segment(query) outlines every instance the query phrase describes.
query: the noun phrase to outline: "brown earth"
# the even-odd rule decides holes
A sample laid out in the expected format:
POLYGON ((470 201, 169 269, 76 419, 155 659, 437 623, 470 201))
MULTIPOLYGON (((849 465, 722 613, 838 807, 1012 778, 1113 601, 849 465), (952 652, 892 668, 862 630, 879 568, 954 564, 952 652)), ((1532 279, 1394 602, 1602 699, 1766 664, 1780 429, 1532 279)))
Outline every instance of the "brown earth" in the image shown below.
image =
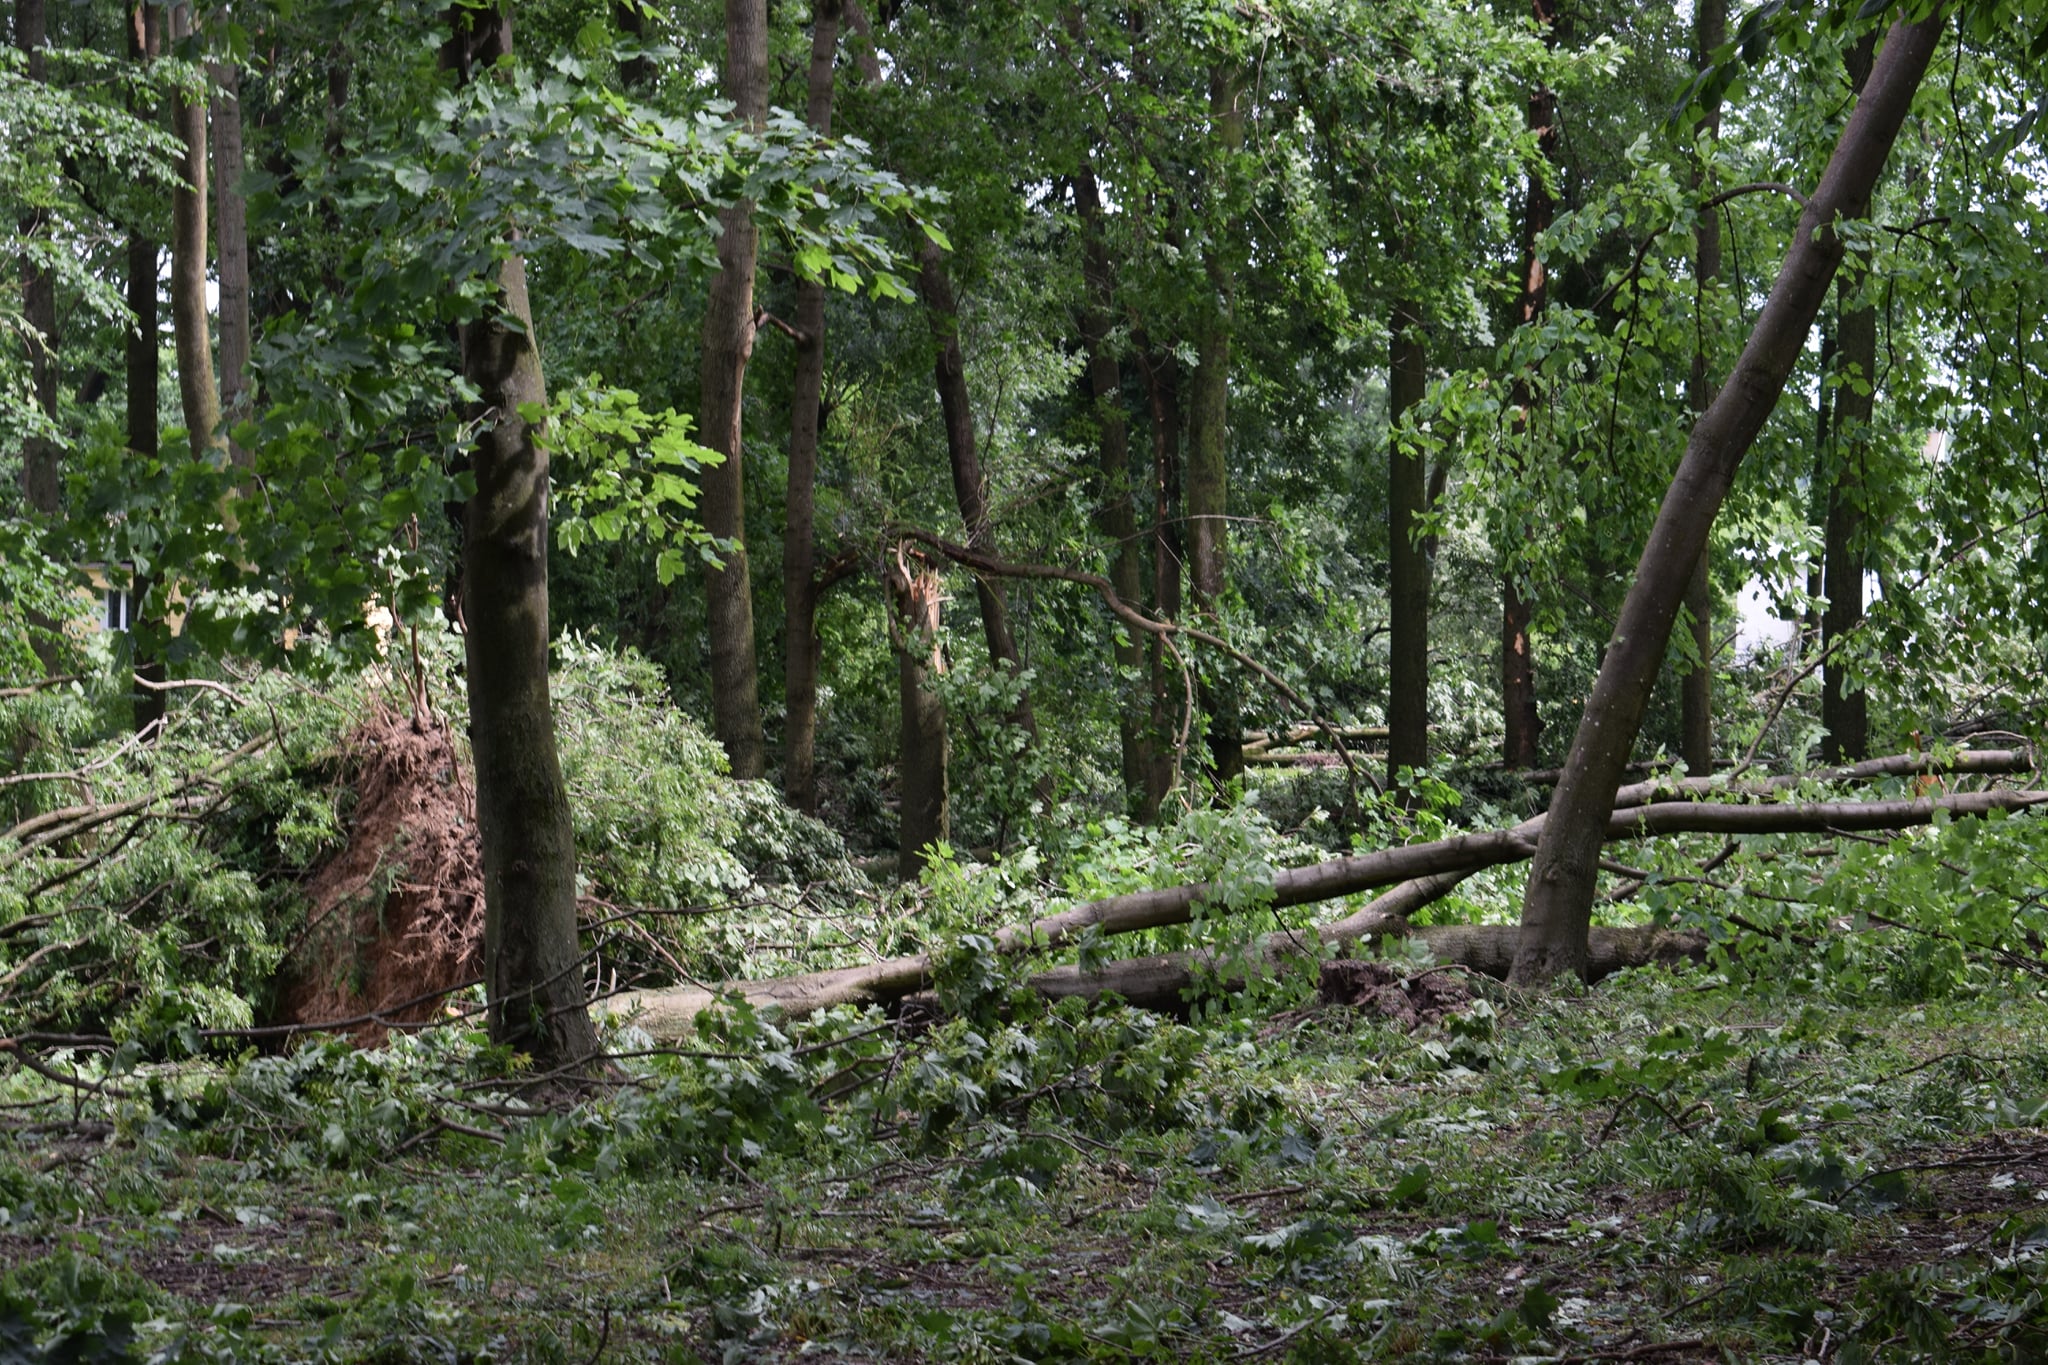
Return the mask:
POLYGON ((1438 970, 1404 977, 1397 969, 1382 962, 1340 959, 1322 963, 1319 994, 1323 1004, 1345 1006, 1387 1019, 1411 1031, 1465 1010, 1472 998, 1471 986, 1459 975, 1438 970))
POLYGON ((369 1045, 383 1040, 390 1024, 419 1023, 446 1011, 446 992, 475 977, 481 965, 484 890, 473 796, 445 723, 436 717, 416 718, 384 709, 372 716, 350 739, 345 763, 357 795, 344 847, 310 874, 304 888, 310 903, 307 927, 281 967, 277 1023, 333 1028, 369 1045))

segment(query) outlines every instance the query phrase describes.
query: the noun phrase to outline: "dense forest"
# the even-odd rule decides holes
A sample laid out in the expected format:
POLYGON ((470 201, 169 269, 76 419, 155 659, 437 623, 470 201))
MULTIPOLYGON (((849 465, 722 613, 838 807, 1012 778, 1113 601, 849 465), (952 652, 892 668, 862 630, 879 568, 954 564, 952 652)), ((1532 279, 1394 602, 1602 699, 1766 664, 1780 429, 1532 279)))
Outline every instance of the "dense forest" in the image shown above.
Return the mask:
POLYGON ((2048 842, 2039 756, 2048 662, 2048 9, 2034 0, 1525 0, 1065 0, 13 2, 0 92, 0 1359, 49 1361, 1047 1359, 2022 1361, 2048 1354, 2048 842))

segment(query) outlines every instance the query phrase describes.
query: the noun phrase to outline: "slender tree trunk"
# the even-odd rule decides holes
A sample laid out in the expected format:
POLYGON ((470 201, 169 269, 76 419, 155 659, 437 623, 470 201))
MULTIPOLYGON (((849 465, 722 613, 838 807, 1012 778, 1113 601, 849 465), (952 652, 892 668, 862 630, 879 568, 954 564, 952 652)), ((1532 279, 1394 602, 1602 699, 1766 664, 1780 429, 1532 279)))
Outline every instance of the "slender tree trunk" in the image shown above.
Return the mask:
MULTIPOLYGON (((1185 491, 1192 607, 1211 631, 1222 634, 1221 614, 1228 583, 1228 400, 1236 284, 1234 272, 1221 247, 1212 245, 1206 254, 1206 267, 1214 302, 1202 323, 1197 348, 1197 365, 1191 384, 1185 491)), ((1235 677, 1204 669, 1202 699, 1208 722, 1212 777, 1220 792, 1243 772, 1242 727, 1235 677)), ((1217 196, 1228 203, 1233 160, 1242 148, 1245 132, 1241 72, 1222 62, 1211 70, 1210 106, 1217 148, 1226 165, 1214 178, 1222 187, 1217 196)), ((1219 241, 1227 230, 1219 211, 1212 241, 1219 241)))
MULTIPOLYGON (((1831 764, 1861 759, 1868 754, 1867 692, 1851 683, 1847 661, 1838 643, 1861 626, 1864 614, 1865 541, 1864 488, 1874 404, 1877 346, 1877 317, 1875 308, 1859 300, 1870 268, 1867 252, 1851 253, 1838 281, 1840 383, 1834 398, 1834 440, 1826 491, 1823 585, 1827 604, 1822 618, 1823 688, 1821 709, 1823 762, 1831 764)), ((1853 91, 1860 96, 1870 75, 1873 55, 1869 37, 1845 54, 1853 91)))
MULTIPOLYGON (((242 189, 244 157, 239 67, 232 59, 211 64, 210 70, 218 89, 212 103, 212 142, 215 201, 215 233, 217 245, 220 405, 229 428, 248 417, 247 373, 251 347, 250 275, 246 204, 242 189)), ((245 466, 253 461, 253 453, 230 441, 229 452, 234 464, 245 466)))
MULTIPOLYGON (((58 407, 58 340, 54 278, 52 271, 23 257, 23 319, 29 332, 32 390, 34 401, 46 420, 55 423, 58 407)), ((28 505, 38 513, 55 514, 61 506, 61 469, 59 444, 52 438, 37 434, 24 443, 22 485, 28 505)), ((14 33, 15 43, 27 56, 27 77, 32 83, 47 81, 45 0, 15 0, 14 33)), ((29 237, 38 227, 37 215, 28 215, 20 221, 23 237, 29 237)))
MULTIPOLYGON (((469 457, 476 488, 464 513, 463 594, 470 724, 485 890, 485 978, 492 1040, 532 1055, 542 1070, 587 1064, 600 1048, 585 1002, 577 925, 576 860, 571 809, 558 758, 549 691, 548 458, 542 428, 520 414, 547 401, 523 261, 516 253, 503 261, 491 310, 458 330, 463 374, 479 393, 478 416, 489 414, 469 457)), ((466 81, 512 50, 510 7, 450 10, 452 31, 442 59, 466 81)))
POLYGON ((898 658, 902 740, 898 876, 905 881, 915 880, 925 864, 928 846, 949 839, 949 739, 945 705, 931 681, 944 668, 938 640, 941 607, 944 599, 942 575, 923 561, 901 556, 884 571, 895 609, 891 639, 898 658))
MULTIPOLYGON (((1531 631, 1533 607, 1522 594, 1518 576, 1511 566, 1502 574, 1501 687, 1504 729, 1503 765, 1510 769, 1534 767, 1541 725, 1536 699, 1531 631)), ((1543 173, 1532 172, 1527 182, 1521 240, 1522 285, 1516 314, 1518 326, 1534 325, 1547 305, 1547 267, 1538 252, 1540 237, 1554 223, 1555 201, 1543 173)), ((1539 149, 1553 168, 1559 163, 1561 144, 1554 91, 1539 81, 1529 93, 1525 125, 1536 134, 1539 149)), ((1518 443, 1527 436, 1535 397, 1526 372, 1515 377, 1511 400, 1514 409, 1513 433, 1518 443)), ((1556 0, 1532 0, 1532 11, 1548 47, 1555 44, 1556 0)))
MULTIPOLYGON (((144 461, 155 461, 159 452, 159 244, 133 228, 126 239, 126 293, 133 326, 124 341, 126 438, 128 450, 144 461)), ((129 57, 144 66, 156 59, 161 50, 162 28, 160 6, 139 3, 130 10, 129 57)), ((166 715, 166 692, 142 687, 134 693, 133 716, 136 733, 149 736, 159 730, 166 715)), ((135 673, 147 681, 162 682, 167 675, 162 662, 138 650, 133 660, 135 673)), ((152 614, 153 579, 140 575, 132 585, 133 612, 152 614)))
POLYGON ((1798 651, 1802 657, 1821 648, 1825 562, 1825 535, 1833 459, 1833 380, 1837 350, 1834 323, 1823 318, 1817 366, 1818 375, 1813 464, 1809 493, 1808 523, 1822 545, 1808 565, 1806 586, 1809 605, 1801 618, 1798 651))
POLYGON ((1728 381, 1696 424, 1638 565, 1556 791, 1526 890, 1514 979, 1535 984, 1584 968, 1603 826, 1635 739, 1686 588, 1738 466, 1775 407, 1846 250, 1834 222, 1864 212, 1938 40, 1945 19, 1939 8, 1927 18, 1893 24, 1870 81, 1800 219, 1775 284, 1728 381))
POLYGON ((1426 361, 1419 304, 1404 299, 1395 304, 1390 321, 1389 380, 1389 469, 1388 504, 1390 631, 1388 782, 1395 786, 1403 768, 1420 769, 1428 764, 1428 620, 1431 577, 1428 552, 1419 529, 1428 507, 1427 465, 1419 454, 1404 450, 1400 430, 1403 416, 1424 397, 1426 361))
MULTIPOLYGON (((796 287, 795 326, 798 332, 792 388, 784 550, 785 647, 785 709, 783 788, 790 805, 809 813, 816 809, 815 750, 820 642, 816 630, 817 594, 815 533, 815 487, 820 437, 824 369, 825 285, 801 280, 796 287)), ((807 102, 807 122, 821 135, 830 135, 833 100, 833 69, 841 18, 841 0, 815 0, 807 102)))
MULTIPOLYGON (((974 417, 966 381, 957 305, 942 250, 927 237, 919 247, 919 295, 926 309, 936 347, 934 376, 947 442, 952 480, 969 547, 993 556, 999 553, 978 456, 974 417)), ((990 661, 999 671, 1021 672, 1022 658, 1012 631, 1005 597, 999 584, 978 576, 974 582, 990 661)), ((1035 741, 1038 732, 1029 692, 1022 693, 1009 719, 1035 741)))
MULTIPOLYGON (((214 375, 206 296, 208 269, 208 158, 207 105, 180 92, 171 97, 172 132, 181 145, 180 185, 173 189, 171 301, 182 410, 193 455, 201 458, 218 447, 221 405, 214 375)), ((182 42, 195 36, 192 0, 184 0, 169 9, 172 42, 182 42)))
MULTIPOLYGON (((1139 602, 1143 590, 1136 512, 1131 489, 1128 430, 1123 403, 1120 364, 1108 341, 1115 310, 1114 277, 1103 235, 1101 196, 1092 167, 1084 166, 1076 181, 1075 198, 1085 236, 1083 269, 1089 297, 1081 313, 1081 330, 1088 363, 1087 382, 1097 439, 1101 487, 1098 527, 1109 542, 1109 578, 1125 602, 1139 602)), ((1145 787, 1153 760, 1145 706, 1131 691, 1145 675, 1145 646, 1114 623, 1117 633, 1114 654, 1122 772, 1128 801, 1141 811, 1146 807, 1145 787)))
MULTIPOLYGON (((1147 389, 1153 448, 1152 609, 1156 619, 1178 621, 1182 605, 1183 548, 1180 532, 1182 503, 1178 366, 1170 350, 1148 351, 1141 361, 1147 389)), ((1177 740, 1182 693, 1177 689, 1178 670, 1159 636, 1148 641, 1151 752, 1140 818, 1155 823, 1168 795, 1181 783, 1181 748, 1177 740)))
MULTIPOLYGON (((1713 620, 1709 543, 1694 566, 1685 599, 1698 664, 1686 672, 1681 682, 1681 754, 1690 773, 1711 775, 1713 760, 1712 688, 1713 620)), ((1721 267, 1720 221, 1717 208, 1704 212, 1696 228, 1695 251, 1696 308, 1704 312, 1707 286, 1718 280, 1721 267)), ((1695 62, 1703 68, 1726 39, 1727 0, 1695 0, 1695 62)), ((1697 419, 1713 401, 1714 390, 1706 341, 1708 333, 1703 317, 1696 329, 1697 339, 1688 386, 1689 406, 1697 419)), ((1718 140, 1720 122, 1719 95, 1709 95, 1694 135, 1704 147, 1718 140)))
MULTIPOLYGON (((745 376, 756 334, 753 286, 758 240, 751 202, 742 202, 720 212, 719 269, 712 279, 702 334, 701 388, 703 444, 724 454, 724 461, 701 472, 702 506, 706 529, 732 546, 719 562, 706 566, 714 730, 726 749, 735 778, 756 780, 765 773, 765 747, 761 719, 749 563, 746 549, 742 416, 745 376)), ((723 93, 735 103, 735 117, 757 129, 766 122, 767 45, 765 0, 725 0, 727 47, 723 93)))

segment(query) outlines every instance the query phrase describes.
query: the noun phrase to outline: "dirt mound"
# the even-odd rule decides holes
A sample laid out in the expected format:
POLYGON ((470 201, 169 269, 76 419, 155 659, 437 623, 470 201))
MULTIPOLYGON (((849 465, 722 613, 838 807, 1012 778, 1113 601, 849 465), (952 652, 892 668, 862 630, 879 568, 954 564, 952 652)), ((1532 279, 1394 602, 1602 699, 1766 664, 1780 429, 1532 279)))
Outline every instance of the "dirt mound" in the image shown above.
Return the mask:
POLYGON ((1471 988, 1459 973, 1436 970, 1405 978, 1385 962, 1336 960, 1322 964, 1319 993, 1324 1004, 1347 1006, 1394 1021, 1410 1031, 1463 1011, 1473 998, 1471 988))
MULTIPOLYGON (((481 853, 472 792, 444 723, 436 719, 420 721, 384 709, 351 736, 346 757, 357 795, 344 848, 310 873, 304 888, 310 903, 307 926, 281 966, 277 1023, 316 1025, 377 1013, 394 1022, 420 1022, 445 1010, 444 998, 418 999, 475 977, 481 963, 484 915, 481 853)), ((388 1030, 374 1021, 340 1027, 363 1043, 380 1042, 388 1030)))

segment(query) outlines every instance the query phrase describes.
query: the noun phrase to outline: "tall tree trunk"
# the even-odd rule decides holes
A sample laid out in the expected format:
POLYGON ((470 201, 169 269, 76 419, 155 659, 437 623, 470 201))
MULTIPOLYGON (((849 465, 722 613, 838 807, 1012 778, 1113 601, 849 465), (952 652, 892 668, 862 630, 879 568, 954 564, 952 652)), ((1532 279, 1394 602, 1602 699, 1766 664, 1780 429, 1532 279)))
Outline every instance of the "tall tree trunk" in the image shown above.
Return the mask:
MULTIPOLYGON (((942 250, 926 236, 919 248, 919 295, 925 307, 936 347, 934 377, 942 414, 954 490, 969 547, 985 554, 1000 556, 978 456, 974 417, 966 381, 957 305, 942 250)), ((974 583, 990 662, 999 670, 1017 673, 1023 667, 1000 584, 978 575, 974 583)), ((1037 725, 1028 691, 1021 694, 1009 720, 1036 741, 1037 725)))
MULTIPOLYGON (((1840 643, 1861 625, 1864 614, 1865 541, 1864 490, 1876 377, 1877 317, 1875 308, 1859 300, 1870 268, 1867 251, 1850 255, 1837 282, 1840 381, 1834 398, 1833 443, 1826 492, 1823 586, 1827 604, 1822 618, 1823 688, 1821 709, 1823 762, 1832 764, 1861 759, 1868 754, 1867 692, 1853 685, 1840 643)), ((1870 75, 1873 55, 1869 37, 1844 54, 1853 91, 1860 96, 1870 75)))
MULTIPOLYGON (((736 779, 757 779, 765 773, 765 749, 760 708, 749 563, 746 549, 742 414, 745 376, 756 334, 753 288, 758 239, 751 202, 742 201, 720 212, 719 270, 712 278, 702 333, 701 379, 703 442, 726 458, 701 472, 702 506, 706 529, 733 547, 719 562, 705 566, 714 728, 726 750, 736 779)), ((756 130, 766 123, 767 44, 765 0, 725 0, 726 48, 723 94, 734 102, 736 117, 756 130)))
MULTIPOLYGON (((801 280, 796 287, 795 326, 798 333, 792 386, 784 545, 785 663, 784 793, 791 805, 807 813, 816 810, 815 753, 818 678, 821 644, 815 627, 818 596, 815 537, 815 487, 820 437, 824 369, 825 285, 801 280)), ((821 137, 830 133, 834 90, 833 71, 842 11, 840 0, 814 0, 806 119, 821 137)))
MULTIPOLYGON (((129 450, 143 461, 153 461, 159 454, 159 244, 134 228, 126 239, 126 293, 133 324, 124 341, 126 442, 129 450)), ((162 34, 160 6, 139 3, 129 11, 129 58, 146 66, 160 54, 162 34)), ((144 687, 134 693, 133 720, 137 734, 150 735, 159 730, 166 715, 166 691, 144 687)), ((141 575, 132 585, 132 604, 135 615, 154 614, 149 603, 154 594, 151 577, 141 575)), ((138 650, 133 660, 135 673, 147 681, 162 682, 167 675, 161 662, 138 650)))
MULTIPOLYGON (((1532 606, 1522 594, 1517 574, 1510 568, 1502 576, 1501 689, 1504 728, 1503 764, 1511 770, 1535 765, 1541 724, 1537 706, 1531 638, 1532 606)), ((1540 237, 1554 223, 1555 201, 1543 173, 1532 170, 1527 183, 1521 231, 1522 284, 1516 314, 1518 327, 1534 325, 1547 306, 1548 269, 1538 252, 1540 237)), ((1536 134, 1539 149, 1552 168, 1559 164, 1561 152, 1555 93, 1540 81, 1529 92, 1525 125, 1536 134)), ((1527 436, 1535 395, 1526 373, 1517 373, 1512 393, 1514 435, 1518 441, 1527 436)), ((1556 44, 1556 0, 1532 0, 1532 11, 1548 47, 1556 44)))
POLYGON ((1421 769, 1428 764, 1428 624, 1431 577, 1428 552, 1419 523, 1428 510, 1427 464, 1419 454, 1404 449, 1400 430, 1403 416, 1422 399, 1427 378, 1420 306, 1406 299, 1395 303, 1390 321, 1388 534, 1389 538, 1390 658, 1388 717, 1388 782, 1395 785, 1403 768, 1421 769))
MULTIPOLYGON (((1691 620, 1692 643, 1699 662, 1681 680, 1681 754, 1690 773, 1711 775, 1713 760, 1712 688, 1713 620, 1709 545, 1693 568, 1684 603, 1691 620)), ((1695 240, 1696 308, 1705 309, 1707 287, 1718 279, 1721 267, 1720 221, 1717 209, 1709 209, 1699 218, 1695 240)), ((1703 69, 1726 38, 1727 0, 1695 0, 1695 61, 1703 69)), ((1696 420, 1712 402, 1714 390, 1706 344, 1707 331, 1703 320, 1696 329, 1697 338, 1688 385, 1688 401, 1696 420)), ((1719 94, 1709 94, 1695 134, 1703 150, 1718 139, 1720 124, 1719 94)))
MULTIPOLYGON (((180 184, 173 189, 171 303, 182 409, 193 455, 201 458, 218 447, 221 405, 214 375, 206 295, 208 268, 208 144, 206 103, 178 91, 171 98, 172 131, 181 146, 180 184)), ((185 0, 170 7, 171 38, 175 44, 195 37, 192 0, 185 0)))
MULTIPOLYGON (((54 273, 25 256, 23 260, 23 318, 29 333, 33 401, 47 420, 54 423, 58 409, 58 341, 54 273)), ((23 490, 28 505, 37 512, 54 515, 61 507, 60 447, 53 438, 39 434, 28 439, 23 448, 23 490)), ((47 81, 45 0, 15 0, 14 33, 15 43, 27 56, 27 78, 34 83, 47 81)), ((19 224, 25 239, 38 228, 37 215, 28 215, 19 224)))
POLYGON ((1809 607, 1801 614, 1798 653, 1802 658, 1821 647, 1825 562, 1825 529, 1829 504, 1833 450, 1834 375, 1837 352, 1835 329, 1831 321, 1823 317, 1817 365, 1818 375, 1813 464, 1809 493, 1808 523, 1820 545, 1807 567, 1806 593, 1809 607))
MULTIPOLYGON (((1228 583, 1228 401, 1236 281, 1233 268, 1218 245, 1227 228, 1219 211, 1205 261, 1213 302, 1200 323, 1196 369, 1191 382, 1185 485, 1189 573, 1193 609, 1209 629, 1220 634, 1222 609, 1228 583)), ((1243 773, 1242 725, 1235 677, 1205 668, 1201 699, 1208 722, 1212 778, 1220 791, 1243 773)), ((1245 130, 1241 73, 1229 63, 1218 63, 1210 72, 1210 107, 1217 148, 1226 165, 1213 179, 1221 187, 1218 196, 1227 202, 1234 169, 1229 164, 1242 149, 1245 130)))
MULTIPOLYGON (((1093 167, 1084 166, 1076 181, 1075 198, 1085 234, 1083 269, 1088 294, 1080 322, 1087 362, 1087 382, 1097 439, 1101 488, 1097 527, 1109 542, 1109 576, 1117 594, 1127 603, 1141 600, 1142 574, 1136 513, 1131 487, 1128 430, 1123 403, 1120 364, 1108 341, 1115 312, 1114 276, 1103 236, 1102 203, 1093 167)), ((1145 706, 1132 690, 1145 675, 1145 646, 1113 623, 1117 634, 1114 652, 1122 774, 1128 801, 1140 811, 1146 809, 1145 785, 1153 760, 1145 706)))
MULTIPOLYGON (((215 198, 215 232, 217 247, 220 405, 229 428, 248 417, 247 373, 251 347, 250 277, 246 203, 241 184, 245 170, 239 65, 231 59, 210 64, 210 71, 218 88, 212 107, 212 143, 215 198)), ((253 453, 230 441, 230 458, 243 467, 252 462, 253 453)))
MULTIPOLYGON (((600 1046, 586 1006, 578 940, 575 848, 569 800, 559 763, 549 692, 548 457, 541 428, 520 414, 547 401, 522 257, 514 254, 502 263, 490 312, 459 329, 463 374, 477 389, 479 414, 490 415, 469 455, 476 486, 464 516, 463 582, 468 690, 485 892, 485 982, 492 1040, 532 1055, 542 1070, 588 1063, 600 1046)), ((510 10, 502 3, 494 9, 451 8, 451 36, 442 58, 466 81, 512 50, 510 10)))
POLYGON ((1564 972, 1581 973, 1587 960, 1587 934, 1597 880, 1600 842, 1687 584, 1742 459, 1775 407, 1844 255, 1844 244, 1832 224, 1864 212, 1939 38, 1945 18, 1938 7, 1929 17, 1893 24, 1872 76, 1802 214, 1772 291, 1727 382, 1696 424, 1646 545, 1558 784, 1527 886, 1514 977, 1523 984, 1543 983, 1564 972))
POLYGON ((944 667, 938 639, 943 592, 943 577, 925 561, 900 555, 884 571, 893 602, 892 641, 899 663, 899 694, 902 728, 898 875, 901 880, 915 880, 923 868, 929 845, 949 839, 949 740, 945 705, 931 681, 944 667))
MULTIPOLYGON (((1178 368, 1171 349, 1146 350, 1141 362, 1146 382, 1153 448, 1152 609, 1156 619, 1178 621, 1181 610, 1184 563, 1181 527, 1181 433, 1178 368)), ((1180 747, 1176 741, 1182 693, 1177 689, 1177 670, 1160 637, 1154 636, 1148 642, 1151 756, 1144 787, 1140 818, 1155 823, 1167 797, 1181 782, 1180 747)))
MULTIPOLYGON (((614 25, 620 35, 642 45, 647 43, 647 15, 643 6, 644 0, 612 0, 611 9, 614 25)), ((645 56, 632 56, 620 63, 621 82, 628 91, 643 92, 652 85, 656 73, 653 61, 645 56)))

